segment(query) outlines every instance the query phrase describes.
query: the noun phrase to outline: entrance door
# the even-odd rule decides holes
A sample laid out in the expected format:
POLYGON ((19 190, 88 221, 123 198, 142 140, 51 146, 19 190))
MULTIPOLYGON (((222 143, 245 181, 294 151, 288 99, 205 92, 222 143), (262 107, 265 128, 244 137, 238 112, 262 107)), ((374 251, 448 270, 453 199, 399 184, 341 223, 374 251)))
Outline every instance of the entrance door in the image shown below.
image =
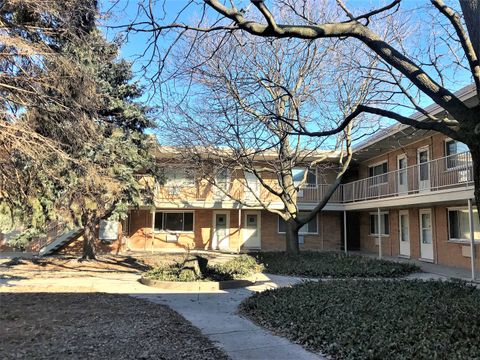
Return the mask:
POLYGON ((214 212, 214 228, 212 240, 212 249, 217 250, 215 249, 224 250, 229 250, 229 230, 228 223, 229 218, 228 213, 214 212))
POLYGON ((245 225, 243 231, 244 237, 243 235, 244 241, 244 247, 250 249, 259 249, 261 246, 261 235, 260 212, 245 212, 245 225))
POLYGON ((430 188, 430 179, 429 148, 426 147, 418 149, 417 155, 418 171, 419 191, 428 191, 430 188))
POLYGON ((432 262, 434 258, 433 249, 433 245, 432 222, 432 214, 430 209, 424 209, 419 211, 420 221, 420 254, 422 259, 427 260, 432 260, 432 262))
POLYGON ((399 212, 399 226, 400 254, 401 256, 410 257, 410 247, 409 224, 409 219, 408 210, 403 210, 399 212))
POLYGON ((399 195, 403 195, 408 193, 408 187, 407 166, 407 159, 406 155, 400 155, 397 159, 397 179, 398 193, 399 195))

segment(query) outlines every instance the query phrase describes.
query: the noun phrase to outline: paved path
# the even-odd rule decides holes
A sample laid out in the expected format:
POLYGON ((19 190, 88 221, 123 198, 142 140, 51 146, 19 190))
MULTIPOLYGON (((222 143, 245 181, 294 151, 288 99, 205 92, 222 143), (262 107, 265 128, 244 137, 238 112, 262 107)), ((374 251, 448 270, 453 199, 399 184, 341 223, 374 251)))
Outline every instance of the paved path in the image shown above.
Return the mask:
POLYGON ((158 303, 167 305, 182 315, 226 352, 234 360, 261 360, 265 359, 286 360, 296 360, 325 359, 322 356, 309 352, 300 346, 257 326, 248 320, 237 314, 237 307, 242 300, 252 295, 253 292, 294 284, 302 280, 297 278, 281 276, 259 274, 255 285, 245 288, 226 290, 213 293, 181 293, 173 291, 166 291, 145 286, 138 282, 139 274, 117 273, 98 273, 93 276, 78 277, 78 272, 64 273, 62 278, 42 277, 30 278, 0 277, 0 292, 10 292, 14 286, 16 291, 91 292, 100 292, 126 294, 158 303))
POLYGON ((247 288, 233 289, 216 293, 168 294, 145 294, 136 296, 158 303, 168 305, 191 322, 213 341, 223 348, 233 360, 260 359, 291 360, 324 359, 324 357, 308 352, 300 346, 292 343, 282 337, 276 336, 237 314, 237 308, 242 300, 252 295, 252 291, 260 291, 270 288, 290 285, 300 280, 288 277, 268 275, 259 284, 247 288))

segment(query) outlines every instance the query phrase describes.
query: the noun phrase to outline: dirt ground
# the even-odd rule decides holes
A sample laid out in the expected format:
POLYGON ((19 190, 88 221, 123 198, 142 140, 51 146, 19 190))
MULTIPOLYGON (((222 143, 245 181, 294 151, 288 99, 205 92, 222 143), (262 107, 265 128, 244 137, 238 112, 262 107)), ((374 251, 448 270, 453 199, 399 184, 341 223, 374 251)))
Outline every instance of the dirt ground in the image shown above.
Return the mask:
MULTIPOLYGON (((31 278, 70 277, 73 273, 75 277, 90 276, 101 273, 109 274, 116 273, 124 273, 139 274, 156 266, 167 263, 180 262, 185 258, 185 254, 147 254, 144 253, 127 256, 119 255, 98 255, 96 261, 79 261, 79 257, 71 256, 67 255, 63 256, 54 256, 38 258, 24 258, 0 259, 0 278, 7 276, 24 276, 31 278)), ((214 254, 201 254, 214 263, 229 257, 229 255, 218 256, 214 254)))
POLYGON ((170 308, 126 295, 115 294, 144 293, 157 290, 146 287, 138 282, 141 273, 155 265, 165 262, 180 261, 184 255, 158 255, 130 256, 102 255, 95 261, 79 262, 77 257, 65 256, 27 259, 23 258, 0 259, 0 359, 182 359, 227 359, 226 355, 215 347, 199 330, 170 308))
POLYGON ((119 295, 96 293, 0 293, 0 359, 7 359, 227 359, 226 355, 215 347, 200 331, 175 312, 167 307, 124 295, 119 295))

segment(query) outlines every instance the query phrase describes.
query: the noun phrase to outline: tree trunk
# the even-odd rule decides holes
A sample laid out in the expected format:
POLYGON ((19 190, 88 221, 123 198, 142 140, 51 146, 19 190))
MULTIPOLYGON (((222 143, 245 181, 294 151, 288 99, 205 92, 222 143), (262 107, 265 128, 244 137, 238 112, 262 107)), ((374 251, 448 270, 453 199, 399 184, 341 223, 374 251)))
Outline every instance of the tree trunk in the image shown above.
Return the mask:
POLYGON ((83 245, 83 249, 82 260, 95 260, 95 250, 96 230, 97 220, 93 217, 86 217, 86 221, 84 222, 83 245))
POLYGON ((477 0, 460 0, 460 4, 469 36, 477 56, 480 58, 480 5, 477 0))
POLYGON ((474 190, 474 195, 475 203, 477 207, 479 219, 480 219, 480 145, 476 145, 472 146, 469 146, 470 152, 471 152, 473 168, 474 190))
POLYGON ((286 221, 286 252, 289 254, 298 254, 299 252, 299 247, 298 236, 300 227, 294 219, 289 219, 291 220, 286 221))

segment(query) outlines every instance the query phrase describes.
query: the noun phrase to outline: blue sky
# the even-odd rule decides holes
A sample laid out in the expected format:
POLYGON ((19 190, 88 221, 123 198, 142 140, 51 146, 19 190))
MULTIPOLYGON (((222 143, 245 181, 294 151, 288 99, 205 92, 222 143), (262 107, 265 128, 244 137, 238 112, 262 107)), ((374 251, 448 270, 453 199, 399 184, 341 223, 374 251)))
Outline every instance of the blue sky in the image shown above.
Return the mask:
MULTIPOLYGON (((138 79, 148 85, 144 80, 143 74, 139 71, 148 58, 139 56, 145 49, 150 36, 149 33, 130 34, 128 40, 124 45, 121 51, 121 56, 129 60, 133 61, 133 67, 138 75, 138 79)), ((108 27, 127 24, 137 16, 137 0, 118 0, 112 14, 104 23, 107 27, 101 27, 109 39, 111 40, 119 31, 108 27)), ((403 12, 411 15, 414 19, 422 22, 423 28, 427 28, 429 19, 425 14, 424 10, 419 10, 419 7, 423 7, 429 3, 429 1, 423 0, 403 0, 401 6, 403 12)), ((156 4, 157 15, 164 15, 162 23, 167 23, 172 22, 178 11, 184 7, 187 2, 186 0, 166 0, 163 14, 161 6, 162 1, 156 4)), ((351 0, 346 3, 351 9, 355 9, 356 13, 360 13, 362 9, 367 10, 381 6, 386 3, 381 1, 351 0)), ((457 83, 449 85, 450 90, 455 91, 469 83, 468 73, 464 72, 456 76, 457 83)), ((101 5, 103 10, 111 7, 113 0, 101 0, 101 5)), ((184 14, 180 20, 188 21, 196 15, 191 11, 184 14)), ((419 33, 418 36, 421 45, 425 45, 426 40, 423 33, 419 33)), ((425 106, 430 104, 431 100, 424 96, 421 100, 421 104, 425 106)), ((156 64, 151 64, 149 71, 151 73, 157 70, 156 64)), ((456 6, 457 2, 453 0, 448 0, 447 5, 456 6)), ((411 110, 399 110, 406 115, 411 115, 411 110)), ((147 99, 151 94, 147 92, 144 99, 147 99)), ((391 123, 391 121, 386 121, 385 124, 391 123)), ((357 46, 363 46, 360 42, 357 46)))

